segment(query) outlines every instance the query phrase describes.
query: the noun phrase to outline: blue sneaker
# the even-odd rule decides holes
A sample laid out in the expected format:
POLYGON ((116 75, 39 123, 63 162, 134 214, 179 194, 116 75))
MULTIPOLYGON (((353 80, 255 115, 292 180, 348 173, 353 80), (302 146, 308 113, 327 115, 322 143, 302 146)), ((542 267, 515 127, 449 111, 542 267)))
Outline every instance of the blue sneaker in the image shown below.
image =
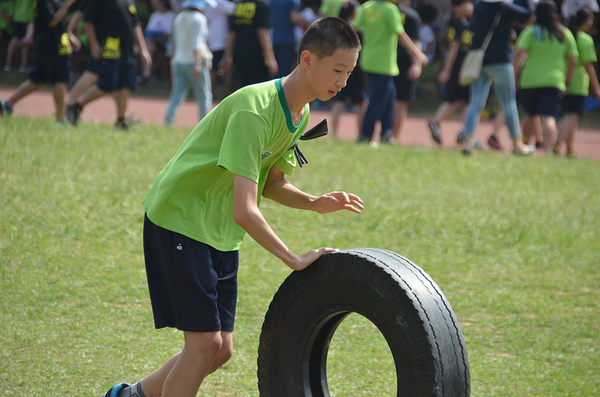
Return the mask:
POLYGON ((129 385, 125 383, 120 383, 112 387, 105 393, 100 396, 101 397, 118 397, 118 394, 123 390, 129 387, 129 385))
POLYGON ((0 115, 4 117, 7 117, 12 115, 13 111, 12 107, 10 105, 7 100, 2 100, 0 103, 0 115))

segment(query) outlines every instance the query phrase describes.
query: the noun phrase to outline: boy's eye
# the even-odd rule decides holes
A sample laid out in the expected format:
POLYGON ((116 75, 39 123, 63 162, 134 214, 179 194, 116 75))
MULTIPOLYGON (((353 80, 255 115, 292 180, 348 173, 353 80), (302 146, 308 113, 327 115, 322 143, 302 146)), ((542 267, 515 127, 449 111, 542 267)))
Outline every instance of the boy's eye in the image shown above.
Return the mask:
POLYGON ((334 72, 339 73, 341 73, 343 71, 334 69, 334 72))

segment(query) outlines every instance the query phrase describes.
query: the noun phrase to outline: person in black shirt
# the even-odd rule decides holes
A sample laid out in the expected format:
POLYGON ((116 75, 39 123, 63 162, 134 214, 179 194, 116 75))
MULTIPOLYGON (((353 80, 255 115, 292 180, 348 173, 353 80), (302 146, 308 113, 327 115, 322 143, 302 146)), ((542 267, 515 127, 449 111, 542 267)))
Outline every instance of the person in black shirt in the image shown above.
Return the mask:
POLYGON ((97 82, 78 99, 67 104, 67 117, 72 124, 77 125, 80 114, 84 106, 108 93, 117 92, 116 96, 118 117, 116 127, 127 129, 125 115, 130 91, 137 87, 135 65, 135 59, 133 53, 134 42, 140 47, 142 60, 147 65, 151 64, 151 58, 147 50, 136 8, 132 0, 90 0, 84 14, 92 59, 86 69, 97 76, 97 82))
POLYGON ((441 135, 439 129, 439 124, 458 110, 466 107, 469 99, 469 86, 461 86, 458 82, 459 73, 464 59, 470 47, 473 35, 470 29, 469 19, 472 15, 473 11, 473 5, 471 0, 453 0, 453 14, 446 28, 446 54, 443 68, 438 76, 438 81, 441 86, 445 86, 446 100, 440 105, 433 118, 430 119, 428 123, 432 138, 436 143, 441 144, 441 135))
POLYGON ((230 32, 224 56, 219 69, 226 69, 232 64, 234 65, 239 87, 266 81, 278 73, 278 66, 273 51, 269 31, 271 27, 270 6, 265 0, 243 0, 236 3, 234 14, 230 21, 230 32))
MULTIPOLYGON (((396 88, 396 110, 394 118, 393 131, 393 137, 382 137, 382 142, 386 141, 399 143, 402 127, 408 115, 408 104, 414 102, 415 96, 417 78, 421 75, 422 69, 422 64, 399 42, 397 50, 397 62, 399 69, 399 74, 393 78, 396 88)), ((419 49, 421 46, 420 33, 421 23, 421 19, 418 13, 410 7, 411 0, 400 0, 398 6, 405 31, 419 49)))
POLYGON ((34 43, 35 63, 29 73, 29 77, 13 94, 9 99, 2 100, 0 108, 2 116, 11 116, 13 106, 20 100, 31 93, 42 88, 48 84, 53 85, 53 90, 56 109, 56 116, 59 121, 63 121, 66 93, 70 70, 69 57, 72 52, 72 46, 64 24, 63 18, 75 0, 67 0, 61 5, 60 0, 37 0, 35 14, 35 34, 34 43))

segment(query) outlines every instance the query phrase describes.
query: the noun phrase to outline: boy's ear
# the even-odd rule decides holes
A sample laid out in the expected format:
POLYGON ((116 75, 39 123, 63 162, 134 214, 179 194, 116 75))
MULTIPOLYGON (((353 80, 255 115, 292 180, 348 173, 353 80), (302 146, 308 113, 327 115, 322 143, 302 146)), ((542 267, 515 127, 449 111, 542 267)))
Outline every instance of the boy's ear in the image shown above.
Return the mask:
POLYGON ((300 62, 301 66, 308 70, 311 66, 311 62, 313 61, 314 55, 310 52, 311 51, 305 50, 301 53, 300 58, 300 62))

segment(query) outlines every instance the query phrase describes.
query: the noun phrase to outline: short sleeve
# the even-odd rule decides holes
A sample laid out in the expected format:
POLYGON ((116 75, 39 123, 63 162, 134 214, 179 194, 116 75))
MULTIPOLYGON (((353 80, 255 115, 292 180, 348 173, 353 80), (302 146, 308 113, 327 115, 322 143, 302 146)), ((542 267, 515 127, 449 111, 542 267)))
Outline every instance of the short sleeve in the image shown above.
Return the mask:
POLYGON ((525 29, 518 38, 516 45, 517 48, 520 48, 525 50, 529 52, 531 48, 532 41, 533 35, 533 28, 530 26, 525 29))
POLYGON ((565 28, 564 30, 565 34, 565 40, 567 45, 567 49, 566 56, 569 57, 575 56, 575 57, 579 56, 577 45, 575 41, 574 37, 570 31, 571 30, 569 30, 565 28))
POLYGON ((224 168, 235 174, 243 176, 258 183, 261 170, 261 153, 262 149, 265 145, 268 129, 267 125, 264 119, 255 113, 248 111, 239 111, 231 115, 227 123, 222 142, 217 165, 224 168))
POLYGON ((392 19, 391 22, 392 24, 391 28, 393 32, 397 34, 401 34, 405 31, 404 27, 402 23, 402 19, 400 14, 400 10, 395 6, 391 5, 393 6, 392 10, 393 10, 390 14, 392 15, 392 19))
POLYGON ((596 62, 597 58, 594 46, 593 38, 589 37, 581 37, 579 41, 580 41, 580 45, 578 47, 580 51, 579 56, 582 64, 596 62))
POLYGON ((280 159, 275 162, 273 166, 274 166, 282 172, 287 175, 292 175, 296 167, 296 160, 293 149, 290 149, 285 152, 280 159))

